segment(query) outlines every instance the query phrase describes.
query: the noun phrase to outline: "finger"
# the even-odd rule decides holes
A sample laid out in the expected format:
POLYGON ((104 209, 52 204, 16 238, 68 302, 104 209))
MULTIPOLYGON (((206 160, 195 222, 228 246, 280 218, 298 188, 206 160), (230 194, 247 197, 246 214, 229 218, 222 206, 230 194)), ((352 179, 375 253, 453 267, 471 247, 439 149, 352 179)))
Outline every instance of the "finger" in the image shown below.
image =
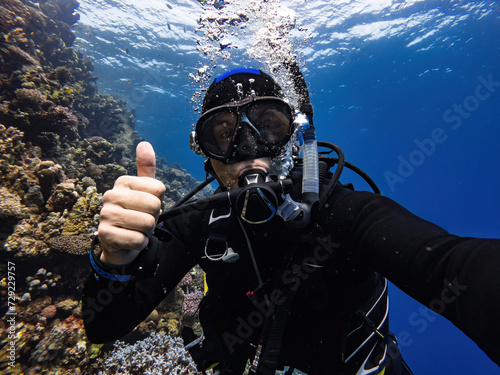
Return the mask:
POLYGON ((98 229, 100 239, 103 246, 107 251, 109 253, 119 252, 123 250, 136 251, 141 251, 146 247, 149 241, 149 237, 140 232, 112 226, 101 223, 98 229))
MULTIPOLYGON (((114 185, 114 189, 125 189, 130 190, 139 191, 151 194, 162 200, 166 189, 164 184, 161 181, 147 177, 125 176, 120 176, 116 181, 114 185)), ((127 198, 129 193, 126 193, 127 198)), ((105 193, 111 192, 111 190, 105 193)))
POLYGON ((148 177, 155 178, 156 161, 155 157, 155 153, 152 145, 148 142, 143 141, 138 144, 136 150, 137 175, 140 177, 148 177))
MULTIPOLYGON (((101 210, 101 217, 107 217, 108 210, 112 209, 116 210, 123 209, 135 210, 139 212, 146 213, 157 217, 161 209, 161 199, 152 194, 141 191, 138 191, 120 188, 116 188, 106 192, 102 197, 103 206, 101 210)), ((120 215, 120 212, 114 212, 114 214, 120 215)))
POLYGON ((156 216, 151 214, 132 210, 124 209, 114 205, 105 207, 107 209, 101 211, 101 221, 106 225, 140 232, 147 236, 151 235, 155 228, 156 222, 156 216))

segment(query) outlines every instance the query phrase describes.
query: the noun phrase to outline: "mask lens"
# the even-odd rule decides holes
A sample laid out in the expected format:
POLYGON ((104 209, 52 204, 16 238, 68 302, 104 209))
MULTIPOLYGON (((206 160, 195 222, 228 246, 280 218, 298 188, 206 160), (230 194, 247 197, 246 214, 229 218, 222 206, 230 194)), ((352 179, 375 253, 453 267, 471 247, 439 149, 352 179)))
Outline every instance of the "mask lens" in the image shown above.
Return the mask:
POLYGON ((236 113, 227 109, 210 116, 204 121, 199 132, 199 138, 207 152, 210 154, 218 156, 225 156, 229 148, 230 147, 236 131, 238 122, 238 117, 236 113))
POLYGON ((208 156, 228 163, 266 156, 271 156, 284 144, 289 140, 293 121, 292 110, 286 102, 275 98, 261 98, 246 104, 214 108, 203 115, 199 120, 196 126, 197 139, 202 150, 208 156))
POLYGON ((248 119, 255 128, 260 134, 261 141, 268 145, 277 145, 281 143, 289 136, 291 123, 292 123, 292 115, 290 107, 287 104, 280 101, 274 101, 271 100, 267 101, 257 102, 252 104, 247 108, 246 113, 248 119))

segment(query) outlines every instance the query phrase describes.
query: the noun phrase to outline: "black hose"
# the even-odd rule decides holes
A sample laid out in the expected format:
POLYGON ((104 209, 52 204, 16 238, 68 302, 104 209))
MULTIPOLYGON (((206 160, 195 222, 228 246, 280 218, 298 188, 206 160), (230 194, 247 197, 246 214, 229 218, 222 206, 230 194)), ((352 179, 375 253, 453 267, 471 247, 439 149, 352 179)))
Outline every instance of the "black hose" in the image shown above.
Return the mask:
POLYGON ((324 194, 320 199, 320 207, 322 207, 330 195, 339 179, 344 167, 345 161, 344 154, 340 147, 332 143, 320 141, 318 144, 319 147, 327 147, 333 150, 337 153, 338 157, 337 163, 337 167, 331 180, 327 186, 324 194))
POLYGON ((158 219, 158 224, 170 218, 178 215, 196 210, 209 209, 215 208, 221 206, 230 205, 230 197, 229 192, 224 192, 222 193, 218 193, 211 196, 200 199, 195 201, 191 203, 180 206, 173 207, 169 209, 165 212, 160 215, 158 219))
POLYGON ((215 180, 216 179, 212 176, 211 176, 199 184, 198 186, 183 197, 175 204, 170 208, 176 208, 184 204, 185 203, 197 193, 207 186, 209 184, 215 180))
MULTIPOLYGON (((203 198, 199 199, 187 204, 182 205, 178 205, 169 209, 158 217, 158 223, 160 223, 171 217, 196 210, 206 210, 225 206, 234 205, 237 198, 246 187, 225 191, 203 198)), ((285 194, 289 192, 291 188, 291 184, 289 180, 284 180, 277 182, 267 182, 265 185, 274 191, 278 195, 285 194)))
POLYGON ((345 162, 345 166, 350 169, 356 173, 365 180, 372 189, 376 194, 381 194, 380 190, 374 181, 370 178, 368 174, 355 165, 351 163, 347 162, 345 162))
POLYGON ((329 167, 327 163, 323 161, 319 161, 318 165, 319 173, 318 172, 319 179, 319 186, 321 190, 323 184, 324 178, 326 174, 329 169, 329 167))
MULTIPOLYGON (((350 162, 346 162, 344 155, 341 149, 336 145, 332 143, 328 142, 318 141, 318 147, 326 147, 336 152, 339 158, 330 158, 334 163, 338 163, 340 168, 341 164, 349 169, 353 171, 366 181, 375 193, 380 194, 382 193, 374 181, 370 178, 368 174, 358 167, 350 162)), ((337 168, 333 177, 328 186, 328 189, 333 188, 333 185, 338 182, 342 169, 337 168)), ((327 190, 327 195, 323 196, 320 203, 323 204, 326 200, 329 195, 330 190, 327 190)))

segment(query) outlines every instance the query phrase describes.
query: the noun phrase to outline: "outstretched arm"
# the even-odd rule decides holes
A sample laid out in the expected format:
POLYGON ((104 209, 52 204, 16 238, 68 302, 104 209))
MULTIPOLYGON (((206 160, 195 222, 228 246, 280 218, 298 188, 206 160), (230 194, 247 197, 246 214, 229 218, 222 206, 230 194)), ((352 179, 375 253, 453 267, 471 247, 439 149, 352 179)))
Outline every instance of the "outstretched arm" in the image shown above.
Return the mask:
POLYGON ((332 215, 327 218, 340 239, 349 243, 355 254, 378 271, 406 293, 451 321, 478 344, 496 363, 500 365, 500 347, 497 342, 500 328, 500 239, 488 239, 467 238, 449 234, 443 229, 414 215, 388 198, 366 192, 348 191, 340 188, 332 198, 332 215))

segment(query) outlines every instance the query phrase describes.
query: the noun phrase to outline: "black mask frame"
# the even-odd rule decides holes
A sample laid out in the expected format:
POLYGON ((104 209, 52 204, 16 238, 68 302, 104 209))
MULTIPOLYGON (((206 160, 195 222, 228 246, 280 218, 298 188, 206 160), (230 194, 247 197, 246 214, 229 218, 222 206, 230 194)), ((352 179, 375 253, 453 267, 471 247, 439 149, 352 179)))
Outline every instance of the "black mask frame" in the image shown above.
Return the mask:
POLYGON ((272 96, 265 96, 263 97, 250 97, 242 101, 229 103, 211 109, 203 114, 198 121, 196 125, 196 142, 205 155, 213 159, 218 160, 226 164, 233 164, 240 161, 256 159, 262 157, 275 157, 279 152, 281 147, 287 143, 294 131, 294 118, 292 109, 286 101, 280 98, 272 96), (260 134, 264 130, 273 132, 273 127, 265 127, 266 124, 258 123, 248 113, 252 106, 260 103, 265 104, 266 102, 272 105, 287 117, 288 122, 276 141, 269 140, 269 134, 260 134), (215 149, 219 145, 211 146, 219 141, 213 131, 207 129, 210 124, 210 119, 219 114, 227 114, 236 116, 230 135, 224 148, 219 147, 219 151, 215 149), (250 143, 244 152, 243 147, 239 147, 245 143, 250 143))

